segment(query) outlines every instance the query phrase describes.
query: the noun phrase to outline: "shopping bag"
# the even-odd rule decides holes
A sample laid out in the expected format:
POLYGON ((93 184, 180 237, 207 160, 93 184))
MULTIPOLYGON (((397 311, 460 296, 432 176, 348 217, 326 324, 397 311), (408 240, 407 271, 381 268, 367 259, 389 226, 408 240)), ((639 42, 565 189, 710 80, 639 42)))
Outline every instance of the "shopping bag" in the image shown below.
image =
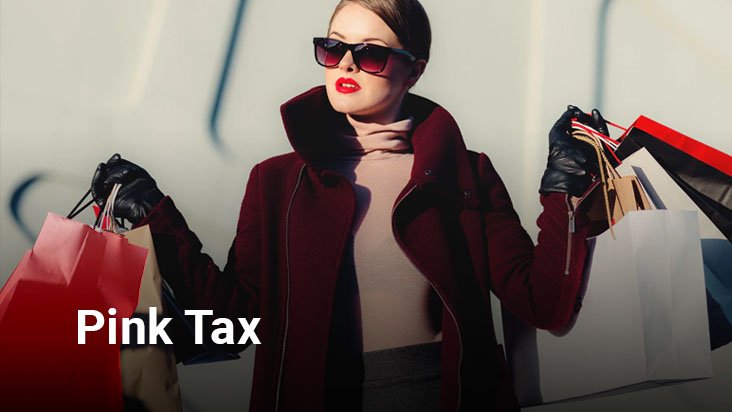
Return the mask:
POLYGON ((589 145, 595 150, 598 164, 599 178, 598 183, 584 200, 587 204, 587 214, 591 227, 590 234, 595 235, 603 232, 609 228, 612 236, 614 236, 613 227, 624 215, 631 211, 650 209, 650 205, 635 175, 630 174, 623 176, 619 173, 605 154, 601 140, 602 136, 594 130, 575 121, 573 122, 572 137, 589 145))
POLYGON ((581 291, 582 305, 570 328, 559 333, 532 329, 506 313, 504 322, 504 336, 517 394, 523 406, 639 389, 665 383, 712 377, 701 251, 696 213, 689 211, 649 210, 629 212, 615 227, 615 241, 609 231, 589 240, 591 248, 581 291))
MULTIPOLYGON (((152 412, 163 411, 178 411, 182 409, 175 357, 172 346, 147 343, 137 344, 137 329, 130 329, 130 342, 121 344, 120 361, 125 410, 143 410, 152 412)), ((120 187, 116 185, 108 197, 107 203, 103 210, 94 204, 93 208, 97 223, 103 229, 122 233, 131 244, 147 248, 148 252, 143 274, 141 279, 137 304, 133 316, 145 324, 151 310, 154 310, 158 318, 166 317, 161 297, 161 278, 151 232, 149 226, 145 225, 132 230, 121 229, 114 215, 113 206, 120 187)))
POLYGON ((654 158, 721 231, 728 240, 732 241, 732 168, 732 156, 715 149, 641 115, 630 127, 622 137, 616 153, 621 160, 644 146, 654 158))
MULTIPOLYGON (((166 316, 170 315, 171 321, 166 330, 173 343, 173 358, 175 362, 181 362, 185 365, 208 363, 239 359, 238 353, 231 353, 211 341, 210 334, 204 333, 200 344, 195 342, 195 328, 189 316, 185 316, 185 310, 179 305, 174 293, 159 271, 155 257, 155 274, 147 277, 143 276, 138 305, 139 313, 147 313, 148 307, 152 306, 165 308, 166 316)), ((169 396, 169 407, 175 405, 176 391, 178 391, 177 376, 173 376, 167 360, 165 365, 155 363, 155 367, 149 369, 148 376, 156 378, 156 386, 166 382, 172 386, 166 386, 165 396, 169 396)), ((93 208, 97 219, 97 224, 102 228, 110 230, 118 230, 117 222, 110 208, 101 209, 94 204, 93 208)), ((134 235, 136 229, 126 234, 133 233, 133 237, 142 241, 136 244, 147 247, 154 253, 153 237, 142 234, 134 235)), ((126 388, 125 395, 126 404, 138 404, 142 402, 137 394, 131 393, 126 388)), ((137 347, 138 356, 145 356, 156 351, 151 348, 141 352, 137 347)), ((137 385, 130 381, 125 381, 124 385, 132 390, 140 391, 144 389, 131 389, 137 385)), ((135 360, 130 360, 130 376, 139 363, 135 360)), ((168 359, 168 355, 155 354, 150 356, 168 359)), ((163 397, 157 397, 155 401, 162 406, 163 397)), ((109 198, 116 196, 116 192, 112 191, 109 198)), ((128 349, 126 353, 131 353, 133 349, 128 349)), ((123 373, 126 366, 123 361, 123 373)), ((148 399, 151 395, 142 395, 148 399)))
POLYGON ((109 334, 120 336, 120 323, 111 328, 107 321, 101 331, 85 334, 86 344, 78 344, 78 310, 96 310, 106 318, 130 317, 134 310, 147 250, 130 244, 125 238, 117 234, 97 231, 82 223, 49 213, 31 251, 26 254, 1 292, 0 341, 0 399, 4 410, 122 411, 119 344, 109 344, 109 334))
MULTIPOLYGON (((124 398, 127 409, 142 410, 153 412, 164 411, 178 411, 182 410, 175 355, 171 346, 146 344, 142 345, 130 344, 121 346, 121 373, 124 398)), ((141 281, 137 306, 135 310, 135 317, 146 319, 151 308, 157 312, 159 318, 168 317, 161 300, 161 279, 149 226, 145 225, 123 233, 129 243, 149 249, 141 281)))
POLYGON ((27 251, 11 274, 7 281, 0 291, 0 322, 3 318, 6 310, 10 303, 10 299, 14 293, 20 278, 20 275, 15 273, 21 273, 25 271, 25 267, 30 256, 31 252, 27 251))
POLYGON ((648 152, 644 147, 622 160, 623 164, 617 168, 622 173, 636 175, 655 207, 659 209, 688 210, 698 211, 697 215, 700 231, 705 281, 706 285, 711 348, 716 349, 732 341, 732 245, 714 224, 648 152))

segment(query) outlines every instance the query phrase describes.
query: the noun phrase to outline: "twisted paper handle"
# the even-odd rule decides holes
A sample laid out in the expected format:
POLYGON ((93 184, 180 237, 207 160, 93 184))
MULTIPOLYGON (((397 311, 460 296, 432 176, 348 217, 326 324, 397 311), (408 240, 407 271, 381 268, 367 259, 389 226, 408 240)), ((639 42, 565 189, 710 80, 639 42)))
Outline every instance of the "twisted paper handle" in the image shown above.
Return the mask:
POLYGON ((608 192, 608 181, 610 177, 615 178, 619 178, 620 177, 618 173, 612 166, 605 155, 598 141, 581 129, 573 129, 572 136, 574 138, 589 144, 594 148, 597 155, 601 181, 607 219, 612 238, 615 239, 613 227, 615 222, 612 218, 610 208, 608 192))
POLYGON ((109 230, 115 233, 119 233, 117 224, 114 218, 114 204, 119 191, 122 185, 118 183, 113 185, 113 187, 110 193, 105 202, 104 209, 100 212, 99 221, 99 227, 95 229, 100 230, 109 230))

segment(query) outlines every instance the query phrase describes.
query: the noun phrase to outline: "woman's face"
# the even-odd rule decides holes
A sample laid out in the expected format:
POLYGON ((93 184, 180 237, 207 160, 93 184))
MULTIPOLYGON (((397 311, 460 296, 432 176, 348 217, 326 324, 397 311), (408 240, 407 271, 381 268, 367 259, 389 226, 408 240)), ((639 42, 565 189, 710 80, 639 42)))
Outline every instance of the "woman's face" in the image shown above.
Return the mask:
MULTIPOLYGON (((425 62, 421 60, 414 64, 397 55, 390 55, 385 69, 381 73, 373 74, 362 71, 354 63, 352 53, 348 51, 337 66, 325 69, 325 79, 327 95, 331 104, 336 111, 347 114, 360 121, 373 122, 387 124, 397 120, 404 95, 417 80, 424 69, 425 62)), ((396 35, 380 17, 371 11, 355 3, 349 3, 339 10, 332 20, 329 30, 328 37, 348 43, 370 43, 395 48, 403 48, 396 35)))

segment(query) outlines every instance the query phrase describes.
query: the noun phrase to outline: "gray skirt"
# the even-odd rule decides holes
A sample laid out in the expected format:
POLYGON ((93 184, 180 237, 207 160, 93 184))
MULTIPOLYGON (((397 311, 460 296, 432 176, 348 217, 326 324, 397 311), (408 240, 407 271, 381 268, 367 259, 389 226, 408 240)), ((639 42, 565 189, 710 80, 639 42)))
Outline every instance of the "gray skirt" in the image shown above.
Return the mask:
POLYGON ((363 412, 409 412, 413 411, 426 412, 439 411, 440 385, 440 360, 441 342, 431 342, 423 344, 368 352, 363 353, 364 367, 363 398, 363 412))

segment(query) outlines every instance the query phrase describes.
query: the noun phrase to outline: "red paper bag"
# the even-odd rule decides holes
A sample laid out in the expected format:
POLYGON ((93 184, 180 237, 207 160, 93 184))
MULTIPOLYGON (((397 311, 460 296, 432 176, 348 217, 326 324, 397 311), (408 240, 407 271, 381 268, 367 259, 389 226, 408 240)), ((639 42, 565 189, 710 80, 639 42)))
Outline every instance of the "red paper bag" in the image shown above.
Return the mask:
POLYGON ((716 225, 731 243, 732 241, 732 182, 732 156, 727 154, 643 116, 635 121, 621 138, 621 143, 617 149, 616 153, 620 159, 624 159, 643 147, 651 154, 658 163, 693 201, 702 212, 716 225))
POLYGON ((131 316, 135 307, 147 253, 147 249, 131 245, 120 235, 108 232, 99 232, 82 223, 49 213, 32 250, 27 252, 0 293, 0 398, 4 410, 106 411, 123 411, 120 369, 120 318, 131 316), (105 325, 100 331, 85 333, 86 344, 78 344, 78 310, 96 310, 105 317, 105 325), (116 318, 116 344, 109 344, 109 318, 116 318), (109 308, 116 308, 116 315, 109 315, 109 308))

